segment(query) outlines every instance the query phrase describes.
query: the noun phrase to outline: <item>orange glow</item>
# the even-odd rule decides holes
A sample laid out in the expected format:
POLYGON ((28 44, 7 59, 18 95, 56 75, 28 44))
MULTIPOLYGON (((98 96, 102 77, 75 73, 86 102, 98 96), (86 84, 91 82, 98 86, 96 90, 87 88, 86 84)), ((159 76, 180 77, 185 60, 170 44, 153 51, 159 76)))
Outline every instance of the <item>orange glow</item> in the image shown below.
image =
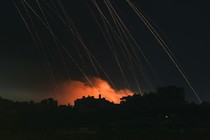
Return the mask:
POLYGON ((81 98, 84 96, 93 96, 98 99, 98 95, 101 94, 102 96, 103 97, 112 102, 116 103, 120 103, 120 98, 124 96, 132 95, 133 93, 132 91, 128 89, 116 90, 112 88, 110 84, 106 81, 99 78, 91 78, 91 81, 92 85, 87 82, 79 81, 72 81, 74 80, 68 81, 63 83, 61 88, 62 90, 62 95, 61 93, 62 99, 62 104, 66 104, 68 103, 73 104, 75 99, 81 98))

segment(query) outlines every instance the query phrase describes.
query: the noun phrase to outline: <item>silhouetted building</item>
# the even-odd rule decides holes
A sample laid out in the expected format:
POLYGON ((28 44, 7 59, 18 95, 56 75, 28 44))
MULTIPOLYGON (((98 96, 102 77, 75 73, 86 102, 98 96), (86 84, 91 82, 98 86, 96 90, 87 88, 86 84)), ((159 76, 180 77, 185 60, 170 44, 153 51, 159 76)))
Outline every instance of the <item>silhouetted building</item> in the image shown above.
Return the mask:
POLYGON ((135 110, 136 109, 140 110, 151 109, 155 109, 157 110, 164 109, 168 110, 176 108, 185 104, 186 102, 185 98, 184 89, 182 88, 177 87, 173 86, 169 86, 167 87, 161 87, 157 89, 157 92, 142 95, 138 94, 134 94, 133 96, 122 97, 121 100, 121 104, 126 107, 128 107, 135 110))
POLYGON ((69 104, 67 105, 59 105, 59 110, 64 111, 69 111, 74 108, 69 104))
POLYGON ((161 101, 166 103, 167 104, 179 105, 182 104, 186 102, 185 97, 184 88, 177 87, 173 86, 170 86, 166 87, 161 87, 157 89, 157 93, 161 101))
POLYGON ((84 96, 80 99, 75 100, 74 104, 74 108, 79 110, 82 111, 82 110, 87 111, 91 111, 91 110, 93 111, 99 109, 106 109, 114 105, 115 104, 107 100, 106 99, 101 97, 101 94, 99 94, 99 98, 94 98, 94 96, 92 96, 84 97, 84 96))
POLYGON ((49 99, 45 99, 41 101, 40 105, 44 107, 53 108, 59 107, 58 106, 58 101, 53 99, 54 98, 47 98, 49 99))

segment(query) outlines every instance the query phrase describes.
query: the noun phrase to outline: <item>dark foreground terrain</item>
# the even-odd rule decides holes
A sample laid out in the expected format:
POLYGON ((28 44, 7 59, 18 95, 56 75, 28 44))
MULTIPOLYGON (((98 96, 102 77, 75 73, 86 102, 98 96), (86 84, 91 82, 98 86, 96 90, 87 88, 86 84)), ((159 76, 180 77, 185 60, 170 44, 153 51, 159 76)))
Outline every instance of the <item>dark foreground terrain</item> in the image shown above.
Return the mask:
POLYGON ((210 135, 163 135, 149 135, 151 134, 145 135, 123 135, 30 135, 26 134, 24 135, 17 135, 1 136, 1 140, 208 140, 210 139, 210 135))
POLYGON ((0 99, 0 140, 79 140, 108 140, 112 139, 117 140, 192 140, 210 140, 210 103, 194 104, 196 103, 188 103, 184 97, 184 91, 182 88, 172 87, 165 87, 163 88, 159 88, 157 92, 141 95, 136 95, 124 97, 121 100, 121 104, 114 104, 99 96, 99 98, 89 97, 84 97, 75 101, 74 106, 68 105, 58 105, 57 101, 51 98, 43 100, 39 103, 29 102, 15 102, 1 98, 0 99))

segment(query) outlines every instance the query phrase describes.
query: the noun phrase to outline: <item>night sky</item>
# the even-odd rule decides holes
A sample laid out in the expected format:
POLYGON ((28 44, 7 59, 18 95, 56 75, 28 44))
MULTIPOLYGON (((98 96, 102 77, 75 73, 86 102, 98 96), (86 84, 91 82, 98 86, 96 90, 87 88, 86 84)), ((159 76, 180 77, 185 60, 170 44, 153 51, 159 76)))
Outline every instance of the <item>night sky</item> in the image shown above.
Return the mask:
MULTIPOLYGON (((209 40, 210 24, 210 15, 209 2, 206 0, 199 1, 189 0, 135 0, 134 1, 141 9, 154 25, 158 27, 159 32, 170 48, 200 97, 204 101, 210 101, 210 74, 209 76, 210 67, 209 63, 210 57, 210 44, 209 40)), ((0 96, 14 100, 37 100, 51 96, 50 92, 52 88, 46 66, 25 25, 14 6, 11 0, 3 0, 0 5, 0 13, 1 17, 0 28, 1 33, 0 38, 0 96)), ((157 76, 161 83, 157 81, 152 73, 144 62, 146 73, 151 84, 152 90, 154 90, 159 86, 173 85, 178 86, 185 87, 187 99, 192 101, 196 99, 192 92, 182 77, 166 54, 148 30, 128 5, 125 0, 110 0, 124 21, 126 25, 141 47, 150 62, 157 76)), ((100 29, 92 15, 91 12, 95 13, 96 18, 100 19, 96 9, 91 4, 89 9, 85 0, 70 0, 72 1, 63 0, 65 6, 81 36, 87 46, 110 77, 115 85, 117 89, 128 88, 123 82, 123 79, 116 64, 113 59, 113 56, 100 29)), ((52 42, 46 29, 36 19, 34 22, 38 27, 39 33, 43 40, 47 48, 47 54, 55 76, 56 82, 59 84, 66 81, 73 80, 84 80, 84 75, 76 68, 74 64, 63 51, 66 67, 62 63, 55 46, 52 42), (67 67, 68 74, 64 71, 67 67)), ((90 77, 97 77, 97 75, 93 70, 89 63, 82 64, 77 57, 76 52, 71 51, 74 43, 69 43, 62 33, 57 31, 56 25, 64 29, 59 21, 57 24, 53 24, 60 40, 68 47, 72 55, 77 59, 80 66, 84 68, 90 77)), ((138 90, 132 77, 127 67, 126 60, 122 59, 122 66, 131 89, 130 90, 137 92, 138 90)), ((142 90, 147 92, 151 91, 143 80, 142 75, 137 72, 136 77, 142 90)), ((108 14, 104 5, 100 0, 99 4, 106 14, 108 14)), ((108 81, 107 77, 101 72, 99 72, 102 79, 108 81)), ((118 50, 119 57, 123 56, 118 50)), ((19 8, 23 11, 23 6, 19 8)), ((138 57, 142 60, 142 55, 138 57)), ((53 23, 53 20, 48 21, 53 23)))

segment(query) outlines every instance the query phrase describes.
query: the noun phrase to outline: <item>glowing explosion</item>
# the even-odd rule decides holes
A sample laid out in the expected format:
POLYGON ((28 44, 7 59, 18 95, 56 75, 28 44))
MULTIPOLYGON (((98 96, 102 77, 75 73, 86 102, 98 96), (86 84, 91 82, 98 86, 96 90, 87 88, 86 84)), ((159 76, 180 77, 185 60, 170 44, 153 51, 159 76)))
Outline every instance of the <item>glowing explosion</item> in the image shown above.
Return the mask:
POLYGON ((132 95, 133 93, 132 91, 128 89, 116 90, 112 88, 110 84, 106 81, 99 78, 91 78, 91 84, 87 82, 79 81, 72 81, 74 80, 68 81, 63 83, 61 89, 62 87, 62 101, 60 101, 64 104, 68 104, 67 103, 73 104, 75 99, 81 98, 84 96, 91 96, 98 97, 99 94, 103 95, 101 96, 112 102, 116 103, 120 103, 120 98, 124 96, 132 95))

